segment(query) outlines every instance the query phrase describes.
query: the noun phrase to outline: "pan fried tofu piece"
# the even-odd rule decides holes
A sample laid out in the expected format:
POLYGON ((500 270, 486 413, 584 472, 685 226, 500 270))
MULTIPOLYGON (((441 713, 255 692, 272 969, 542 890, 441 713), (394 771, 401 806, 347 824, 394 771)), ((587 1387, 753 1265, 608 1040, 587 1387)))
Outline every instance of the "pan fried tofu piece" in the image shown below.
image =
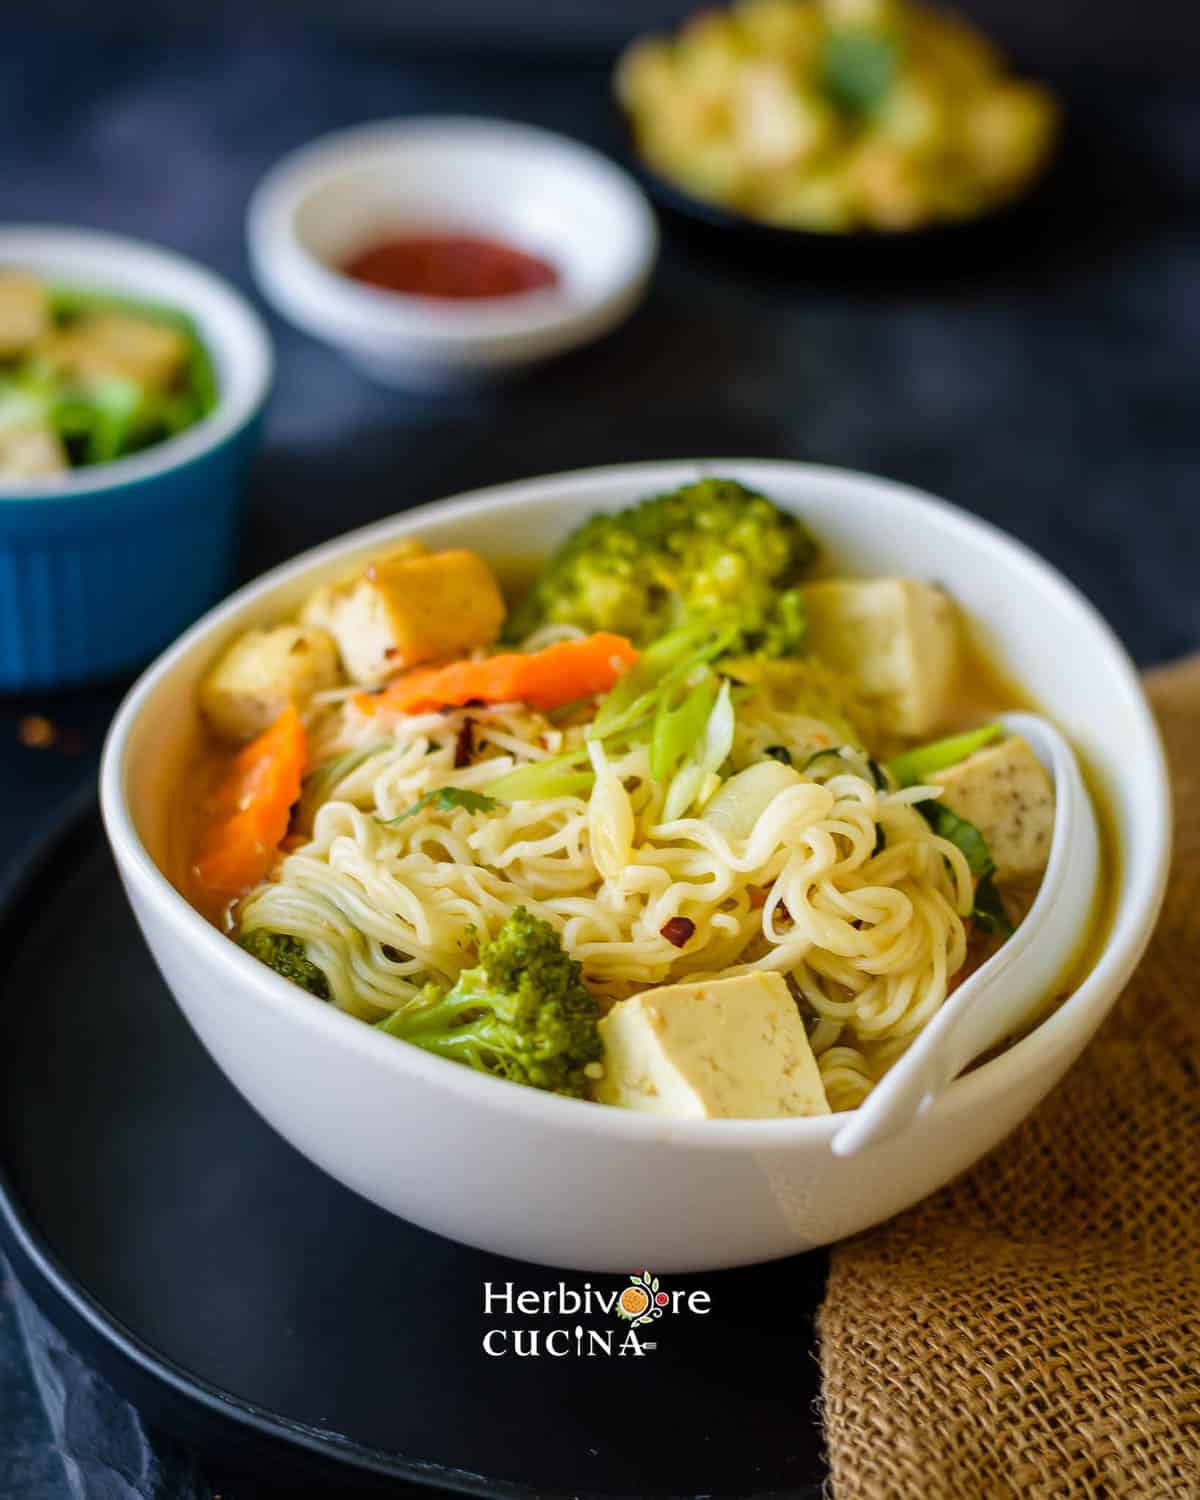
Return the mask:
POLYGON ((115 377, 129 380, 148 390, 163 391, 170 387, 184 367, 188 357, 188 342, 180 331, 164 324, 124 313, 114 312, 87 315, 51 339, 46 349, 52 361, 65 375, 83 382, 115 377))
POLYGON ((795 1002, 779 974, 754 973, 722 979, 683 983, 643 992, 615 1005, 598 1025, 605 1049, 603 1078, 594 1089, 598 1101, 642 1112, 680 1118, 772 1118, 830 1113, 820 1074, 795 1002))
POLYGON ((1048 862, 1055 820, 1055 802, 1052 781, 1025 739, 1015 736, 976 752, 952 768, 929 777, 930 783, 943 787, 943 801, 951 810, 975 825, 986 839, 996 868, 996 880, 1002 884, 1023 882, 1041 876, 1048 862))
POLYGON ((905 737, 923 737, 938 729, 947 720, 960 668, 961 626, 957 606, 943 590, 921 581, 899 578, 828 580, 809 585, 803 590, 808 613, 808 644, 814 654, 844 677, 848 689, 874 706, 881 731, 905 737))
POLYGON ((202 712, 219 735, 233 742, 246 742, 266 729, 291 702, 301 708, 314 693, 336 686, 340 679, 337 648, 331 636, 317 628, 286 623, 269 630, 252 629, 237 638, 203 680, 199 693, 202 712))
POLYGON ((50 314, 48 298, 43 284, 35 278, 19 272, 0 271, 0 357, 10 357, 24 352, 37 342, 50 329, 50 314))
POLYGON ((303 608, 301 620, 327 630, 336 640, 347 675, 363 686, 375 686, 399 672, 423 663, 462 656, 495 640, 506 612, 497 582, 489 567, 477 554, 463 549, 429 554, 408 550, 377 560, 351 581, 318 589, 303 608))
POLYGON ((66 453, 58 436, 52 429, 39 425, 27 425, 0 429, 0 477, 25 479, 46 478, 68 473, 70 467, 66 453))

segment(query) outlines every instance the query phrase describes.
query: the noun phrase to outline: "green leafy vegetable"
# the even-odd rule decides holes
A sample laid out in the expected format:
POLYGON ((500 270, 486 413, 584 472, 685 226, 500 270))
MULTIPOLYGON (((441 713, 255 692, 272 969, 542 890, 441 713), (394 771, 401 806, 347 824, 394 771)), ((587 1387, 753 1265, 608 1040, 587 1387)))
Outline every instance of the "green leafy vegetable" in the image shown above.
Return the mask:
POLYGON ((442 812, 449 812, 460 808, 473 813, 488 813, 496 810, 501 804, 490 796, 467 789, 454 787, 443 787, 428 791, 420 796, 410 807, 396 817, 388 820, 380 820, 384 826, 395 826, 429 808, 442 812))
POLYGON ((136 382, 124 378, 111 376, 88 383, 87 395, 93 413, 88 435, 84 462, 89 464, 112 461, 138 447, 138 428, 147 418, 147 396, 136 382))
POLYGON ((0 429, 17 424, 44 428, 57 437, 71 466, 83 466, 109 462, 142 451, 196 424, 212 411, 218 400, 218 388, 213 364, 190 319, 177 310, 141 301, 52 286, 47 292, 54 334, 28 348, 0 380, 0 429), (86 319, 110 313, 169 328, 183 339, 183 365, 167 390, 118 373, 82 372, 60 366, 55 339, 86 319))
POLYGON ((241 946, 254 957, 291 982, 321 999, 328 1000, 330 996, 328 981, 322 970, 309 959, 305 945, 292 936, 262 929, 241 932, 238 940, 241 946))
POLYGON ((973 915, 977 923, 986 931, 1003 939, 1012 935, 1014 928, 1007 914, 993 876, 989 874, 978 882, 975 894, 973 915))
POLYGON ((917 810, 926 818, 936 835, 955 845, 965 856, 972 875, 979 880, 991 875, 995 869, 986 840, 974 824, 956 814, 937 799, 917 803, 917 810))
POLYGON ((871 114, 880 108, 893 88, 900 66, 900 50, 897 40, 888 34, 864 27, 846 28, 831 31, 825 38, 821 60, 821 77, 823 88, 831 100, 846 113, 859 116, 871 114))
POLYGON ((782 764, 789 766, 793 765, 793 757, 790 751, 783 745, 772 745, 765 748, 765 755, 778 761, 782 764))
POLYGON ((998 738, 1003 733, 1001 725, 992 724, 903 752, 888 762, 888 770, 900 787, 922 784, 932 776, 957 764, 998 738))
POLYGON ((961 850, 976 881, 973 915, 985 929, 1003 937, 1010 936, 1014 929, 1005 912, 1002 901, 994 883, 995 866, 986 840, 976 825, 959 816, 939 801, 929 800, 916 804, 917 809, 927 820, 935 833, 961 850))
POLYGON ((599 1007, 582 981, 581 966, 568 956, 555 929, 519 906, 480 952, 477 966, 462 973, 448 991, 429 984, 416 999, 377 1024, 387 1034, 479 1071, 551 1092, 577 1097, 585 1096, 588 1065, 600 1061, 603 1049, 598 1030, 599 1007))

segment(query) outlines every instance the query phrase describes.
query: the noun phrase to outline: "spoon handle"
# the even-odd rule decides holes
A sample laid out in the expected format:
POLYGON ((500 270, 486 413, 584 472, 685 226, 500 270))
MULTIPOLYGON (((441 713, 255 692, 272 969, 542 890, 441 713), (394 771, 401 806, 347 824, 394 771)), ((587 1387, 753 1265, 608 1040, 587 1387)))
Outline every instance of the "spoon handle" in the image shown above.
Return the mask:
POLYGON ((1049 861, 1034 905, 1020 926, 995 955, 960 986, 831 1141, 835 1155, 851 1155, 897 1135, 922 1115, 971 1060, 1018 1030, 1033 1004, 1048 993, 1087 929, 1099 877, 1099 844, 1095 815, 1073 751, 1055 727, 1036 715, 1013 713, 1001 719, 1008 731, 1023 735, 1051 775, 1055 786, 1055 824, 1049 861))

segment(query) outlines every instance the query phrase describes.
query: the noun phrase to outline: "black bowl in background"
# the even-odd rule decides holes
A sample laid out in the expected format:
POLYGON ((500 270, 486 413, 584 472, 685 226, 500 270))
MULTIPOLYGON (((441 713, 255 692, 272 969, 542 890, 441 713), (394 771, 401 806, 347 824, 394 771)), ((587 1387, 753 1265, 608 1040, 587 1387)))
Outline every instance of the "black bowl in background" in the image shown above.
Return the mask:
POLYGON ((622 161, 677 228, 686 231, 693 245, 761 269, 798 278, 843 279, 861 285, 899 281, 952 279, 990 265, 1031 258, 1056 235, 1072 195, 1064 189, 1069 175, 1066 134, 1062 132, 1043 166, 1020 195, 974 218, 936 223, 909 231, 864 231, 821 233, 772 225, 694 196, 653 169, 639 155, 625 111, 614 105, 622 161))

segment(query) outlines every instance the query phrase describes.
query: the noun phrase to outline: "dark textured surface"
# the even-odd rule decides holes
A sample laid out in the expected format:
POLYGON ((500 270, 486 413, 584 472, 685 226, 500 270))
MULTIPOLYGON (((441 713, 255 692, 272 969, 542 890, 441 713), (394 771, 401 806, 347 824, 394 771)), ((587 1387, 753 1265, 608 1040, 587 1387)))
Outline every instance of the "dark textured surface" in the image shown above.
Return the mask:
MULTIPOLYGON (((1200 597, 1193 585, 1200 556, 1188 500, 1198 463, 1194 350, 1200 325, 1200 96, 1192 84, 1078 73, 1061 80, 1076 130, 1063 194, 1045 223, 983 264, 944 268, 930 285, 848 288, 794 274, 763 277, 672 235, 649 301, 624 330, 505 390, 452 400, 416 399, 374 387, 324 347, 278 325, 280 372, 248 535, 246 566, 255 569, 348 526, 470 485, 596 462, 705 453, 806 458, 869 469, 932 488, 1009 528, 1060 566, 1101 606, 1142 661, 1177 654, 1200 635, 1200 597)), ((144 45, 30 41, 0 58, 0 99, 22 128, 0 142, 0 203, 6 216, 75 220, 167 241, 247 284, 241 217, 252 185, 271 160, 314 134, 366 118, 433 110, 518 115, 606 145, 611 132, 603 66, 423 59, 383 46, 333 49, 255 41, 163 51, 144 45)))
MULTIPOLYGON (((542 0, 441 0, 434 6, 419 0, 213 0, 200 7, 186 0, 158 0, 153 9, 155 31, 166 29, 180 42, 244 23, 249 11, 265 25, 317 25, 337 35, 389 40, 397 45, 465 56, 483 53, 511 56, 535 50, 564 58, 585 56, 603 47, 617 48, 636 30, 671 26, 697 8, 693 0, 556 0, 549 6, 542 0)), ((957 6, 1029 64, 1065 59, 1119 67, 1133 62, 1160 72, 1189 72, 1188 48, 1195 45, 1197 16, 1186 0, 1059 0, 1039 7, 1026 0, 958 0, 957 6)), ((143 36, 150 8, 144 0, 107 0, 101 8, 81 0, 43 0, 35 13, 46 26, 127 38, 143 36)))
MULTIPOLYGON (((372 387, 325 349, 276 324, 281 372, 248 522, 244 566, 248 573, 348 526, 470 485, 598 462, 716 452, 813 459, 871 469, 929 487, 998 522, 1047 555, 1093 597, 1144 664, 1189 649, 1200 635, 1195 498, 1200 455, 1196 343, 1200 328, 1200 99, 1190 79, 1121 71, 1129 56, 1179 69, 1183 55, 1151 8, 1134 47, 1104 49, 1104 65, 1059 74, 1075 129, 1060 200, 1026 240, 920 282, 864 285, 759 272, 673 231, 649 301, 612 339, 508 389, 447 402, 409 398, 372 387)), ((240 221, 252 182, 279 153, 321 131, 370 117, 434 110, 515 115, 607 145, 606 62, 473 54, 469 27, 454 54, 416 58, 405 44, 269 40, 264 32, 164 44, 136 31, 103 42, 81 32, 6 34, 0 62, 0 217, 85 223, 160 240, 201 258, 248 287, 240 221)), ((36 704, 0 702, 0 853, 9 858, 67 791, 88 774, 115 694, 100 690, 36 704), (83 737, 47 751, 24 750, 14 739, 17 716, 36 707, 83 737)), ((0 1301, 0 1494, 49 1498, 69 1493, 32 1385, 23 1373, 9 1303, 0 1301)), ((1060 66, 1066 44, 1047 49, 1047 66, 1060 66)))
MULTIPOLYGON (((385 1473, 439 1479, 468 1491, 533 1497, 783 1494, 814 1500, 823 1477, 812 1320, 826 1269, 820 1252, 749 1270, 667 1278, 667 1290, 708 1292, 708 1311, 671 1313, 640 1333, 654 1351, 607 1358, 487 1357, 480 1346, 489 1330, 564 1331, 614 1330, 614 1320, 575 1309, 566 1315, 483 1313, 483 1285, 620 1292, 625 1278, 543 1270, 449 1243, 386 1214, 334 1183, 265 1126, 208 1059, 160 980, 138 935, 94 815, 73 834, 0 926, 11 959, 0 982, 0 1170, 23 1222, 115 1325, 216 1391, 287 1420, 288 1431, 327 1451, 356 1447, 385 1473), (36 988, 42 1004, 21 1003, 36 988)), ((131 1412, 34 1329, 35 1369, 62 1447, 92 1495, 124 1474, 131 1497, 160 1494, 160 1468, 131 1412)), ((194 1475, 172 1462, 170 1500, 201 1500, 194 1475)), ((159 1392, 161 1421, 184 1421, 159 1392)))

